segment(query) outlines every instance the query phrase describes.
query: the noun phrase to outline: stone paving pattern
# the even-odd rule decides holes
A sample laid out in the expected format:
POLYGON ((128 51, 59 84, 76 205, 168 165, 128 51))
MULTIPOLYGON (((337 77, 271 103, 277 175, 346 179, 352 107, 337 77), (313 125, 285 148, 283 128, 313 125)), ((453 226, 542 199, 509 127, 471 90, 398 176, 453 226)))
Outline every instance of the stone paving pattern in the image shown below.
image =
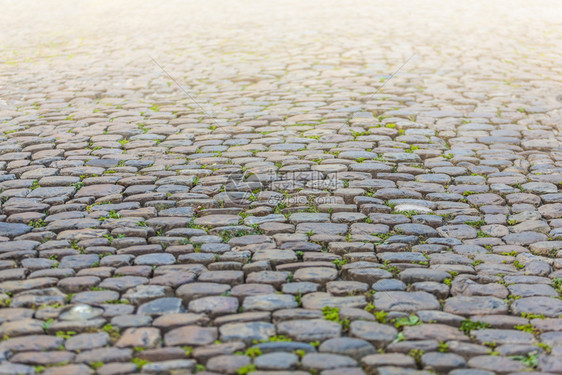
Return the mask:
POLYGON ((561 3, 552 1, 400 1, 242 1, 210 2, 3 2, 0 79, 0 374, 303 374, 439 374, 462 375, 562 373, 562 150, 561 3), (152 60, 151 56, 186 90, 187 94, 152 60))

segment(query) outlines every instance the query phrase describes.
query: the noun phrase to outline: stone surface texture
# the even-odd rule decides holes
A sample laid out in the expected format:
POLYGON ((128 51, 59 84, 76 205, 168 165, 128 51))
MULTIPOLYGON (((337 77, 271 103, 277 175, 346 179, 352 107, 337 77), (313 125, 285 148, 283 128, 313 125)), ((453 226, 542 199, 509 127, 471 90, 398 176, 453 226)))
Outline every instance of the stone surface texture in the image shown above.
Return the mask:
POLYGON ((46 2, 0 1, 0 374, 369 374, 562 374, 562 53, 562 2, 552 0, 522 1, 302 1, 86 1, 55 0, 46 2))

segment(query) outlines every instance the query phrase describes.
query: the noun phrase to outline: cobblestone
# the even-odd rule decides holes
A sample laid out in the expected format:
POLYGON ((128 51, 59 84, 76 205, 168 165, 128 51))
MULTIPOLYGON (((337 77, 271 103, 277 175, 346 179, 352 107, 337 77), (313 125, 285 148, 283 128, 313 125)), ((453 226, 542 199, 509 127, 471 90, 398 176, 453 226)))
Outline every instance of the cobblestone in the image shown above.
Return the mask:
POLYGON ((203 2, 85 2, 79 6, 66 0, 46 2, 2 4, 0 104, 0 374, 358 374, 430 374, 465 375, 562 373, 562 153, 561 41, 560 4, 551 0, 499 2, 404 1, 398 4, 366 1, 235 1, 228 7, 214 0, 203 2))

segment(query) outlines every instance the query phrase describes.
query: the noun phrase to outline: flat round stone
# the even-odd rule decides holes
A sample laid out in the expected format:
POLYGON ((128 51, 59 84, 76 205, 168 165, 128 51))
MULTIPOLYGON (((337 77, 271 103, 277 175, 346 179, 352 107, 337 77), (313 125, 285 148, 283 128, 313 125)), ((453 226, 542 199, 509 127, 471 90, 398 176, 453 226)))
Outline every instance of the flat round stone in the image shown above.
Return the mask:
POLYGON ((523 313, 544 315, 546 317, 550 317, 554 318, 562 315, 562 302, 559 298, 541 297, 527 297, 525 298, 517 299, 512 306, 513 313, 519 315, 523 313))
POLYGON ((218 332, 216 328, 207 328, 196 326, 186 326, 172 330, 164 336, 164 342, 166 346, 175 346, 180 345, 197 346, 208 345, 214 342, 218 336, 218 332))
POLYGON ((285 335, 297 341, 309 342, 314 341, 320 341, 339 336, 341 332, 341 325, 335 322, 322 319, 311 319, 309 320, 294 320, 282 322, 277 325, 278 334, 285 335))
POLYGON ((194 219, 195 225, 210 226, 216 226, 214 227, 220 226, 237 225, 241 218, 236 215, 209 215, 194 219))
POLYGON ((471 297, 465 296, 458 296, 450 298, 445 302, 444 311, 449 313, 466 316, 475 315, 486 315, 491 314, 493 315, 506 314, 508 310, 507 304, 504 300, 494 297, 472 296, 471 297))
POLYGON ((391 311, 414 312, 420 310, 436 310, 440 308, 439 301, 431 294, 424 292, 414 292, 392 291, 383 291, 375 293, 374 303, 378 310, 391 311))
POLYGON ((355 296, 335 297, 328 293, 322 292, 318 292, 305 295, 302 299, 302 304, 305 309, 321 309, 327 306, 334 307, 364 307, 367 303, 364 296, 355 296))
POLYGON ((302 360, 302 365, 304 368, 324 370, 339 368, 346 368, 356 366, 357 362, 352 358, 346 356, 334 354, 315 353, 311 353, 305 355, 302 360))
POLYGON ((204 313, 208 314, 212 316, 218 316, 237 312, 239 306, 238 299, 233 297, 221 296, 213 296, 211 297, 205 297, 193 300, 189 303, 188 310, 195 313, 204 313))
POLYGON ((287 353, 269 353, 257 357, 254 361, 255 366, 260 370, 278 371, 285 370, 290 370, 295 368, 299 362, 299 358, 295 354, 287 353))
POLYGON ((352 336, 369 342, 377 348, 381 348, 393 341, 398 331, 393 327, 380 323, 357 320, 351 323, 350 328, 350 333, 352 336))
POLYGON ((270 337, 275 335, 276 330, 274 325, 270 323, 260 322, 251 322, 247 323, 238 323, 224 324, 219 329, 221 341, 244 341, 251 344, 254 341, 268 340, 270 337))
POLYGON ((242 306, 244 311, 273 311, 283 309, 294 308, 298 306, 294 296, 290 295, 276 294, 263 294, 265 295, 250 296, 245 299, 242 306))
POLYGON ((182 300, 178 298, 167 297, 163 298, 159 298, 146 303, 138 307, 137 313, 151 316, 155 316, 167 314, 178 313, 184 312, 185 310, 182 303, 182 300))
POLYGON ((294 274, 294 280, 301 282, 312 282, 320 284, 325 284, 328 282, 336 279, 338 275, 338 271, 334 268, 320 267, 307 267, 298 269, 294 274))
POLYGON ((150 254, 142 255, 136 258, 135 259, 134 263, 140 265, 152 265, 150 266, 169 264, 175 264, 175 257, 171 254, 162 253, 160 254, 150 254))

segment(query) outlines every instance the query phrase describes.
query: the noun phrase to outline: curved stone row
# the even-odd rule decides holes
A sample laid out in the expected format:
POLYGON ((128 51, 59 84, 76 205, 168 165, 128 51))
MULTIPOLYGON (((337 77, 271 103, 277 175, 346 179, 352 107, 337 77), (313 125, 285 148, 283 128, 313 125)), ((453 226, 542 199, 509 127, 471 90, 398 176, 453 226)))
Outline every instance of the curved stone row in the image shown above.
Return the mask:
POLYGON ((362 1, 317 3, 292 1, 255 3, 241 0, 227 13, 222 3, 98 3, 79 10, 66 1, 35 5, 9 4, 0 20, 7 27, 6 62, 0 78, 0 374, 343 374, 432 374, 465 375, 562 373, 562 175, 560 65, 559 3, 514 1, 508 6, 477 1, 467 5, 434 1, 393 4, 362 1))

